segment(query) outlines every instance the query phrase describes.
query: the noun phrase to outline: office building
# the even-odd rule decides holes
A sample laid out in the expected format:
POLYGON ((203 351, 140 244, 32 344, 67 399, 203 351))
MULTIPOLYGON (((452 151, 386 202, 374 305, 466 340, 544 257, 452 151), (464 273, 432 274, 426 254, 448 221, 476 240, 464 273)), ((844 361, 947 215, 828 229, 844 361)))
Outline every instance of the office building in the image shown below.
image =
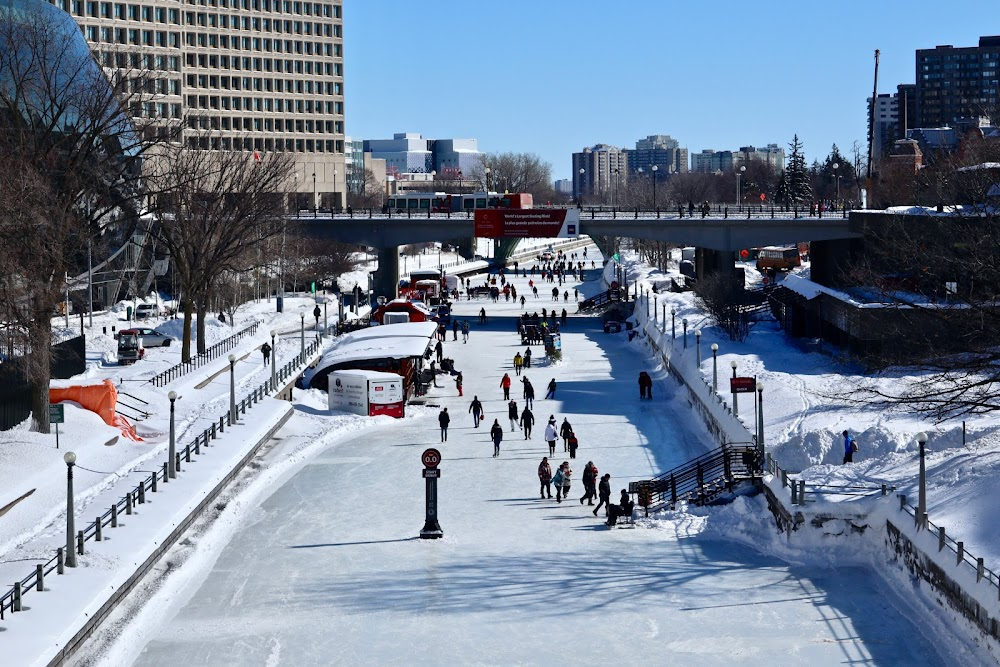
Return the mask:
POLYGON ((691 156, 691 171, 697 173, 725 173, 733 170, 734 163, 734 155, 732 151, 716 151, 712 149, 706 149, 691 156))
POLYGON ((688 173, 688 150, 679 146, 679 142, 668 135, 651 135, 636 142, 635 149, 627 149, 629 170, 634 173, 640 170, 651 174, 652 166, 656 165, 659 174, 688 173))
POLYGON ((734 162, 734 167, 744 166, 752 161, 760 162, 770 167, 774 172, 779 173, 784 169, 785 157, 785 150, 772 142, 765 147, 759 148, 752 146, 741 146, 733 158, 734 162))
POLYGON ((625 150, 605 144, 598 144, 572 155, 573 172, 573 198, 578 199, 589 199, 604 203, 613 203, 616 190, 626 183, 628 174, 628 156, 625 150))
POLYGON ((435 174, 439 180, 454 181, 471 180, 478 171, 484 155, 478 150, 476 139, 427 139, 416 133, 395 133, 392 139, 370 139, 364 141, 364 152, 371 153, 374 158, 386 160, 387 172, 401 180, 414 180, 400 177, 404 174, 435 174))
POLYGON ((948 126, 962 119, 992 114, 996 109, 1000 84, 1000 36, 981 36, 977 47, 956 47, 944 45, 929 49, 916 50, 916 122, 909 126, 930 128, 948 126))
POLYGON ((344 122, 344 66, 342 0, 305 1, 295 0, 137 0, 129 3, 91 0, 50 0, 74 18, 102 66, 125 75, 139 71, 151 73, 152 85, 149 98, 132 116, 145 131, 155 131, 156 119, 183 119, 181 142, 202 149, 292 153, 295 163, 295 180, 290 186, 323 208, 343 206, 346 186, 344 122))

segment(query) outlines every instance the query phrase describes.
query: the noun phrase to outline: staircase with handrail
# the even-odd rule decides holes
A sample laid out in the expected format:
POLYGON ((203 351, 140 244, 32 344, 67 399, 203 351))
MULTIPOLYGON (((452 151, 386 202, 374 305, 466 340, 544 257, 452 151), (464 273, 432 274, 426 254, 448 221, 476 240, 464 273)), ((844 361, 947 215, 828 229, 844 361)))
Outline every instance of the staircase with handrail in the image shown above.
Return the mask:
POLYGON ((763 472, 763 462, 758 448, 751 442, 724 445, 649 480, 630 482, 628 492, 638 496, 638 505, 644 507, 647 517, 650 512, 668 507, 672 509, 680 502, 703 506, 719 500, 724 494, 732 494, 743 484, 760 482, 763 472))

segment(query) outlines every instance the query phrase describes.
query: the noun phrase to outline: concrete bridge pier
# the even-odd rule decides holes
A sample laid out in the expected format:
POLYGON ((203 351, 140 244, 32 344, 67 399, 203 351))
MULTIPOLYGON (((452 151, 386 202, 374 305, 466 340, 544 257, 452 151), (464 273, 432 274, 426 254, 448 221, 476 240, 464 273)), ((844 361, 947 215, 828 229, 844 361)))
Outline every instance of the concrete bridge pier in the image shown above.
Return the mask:
POLYGON ((717 275, 727 275, 732 276, 735 272, 736 253, 732 251, 721 251, 698 247, 697 246, 695 254, 695 268, 697 276, 699 280, 717 275))
POLYGON ((373 300, 379 296, 383 296, 388 300, 394 299, 398 296, 399 276, 399 246, 391 246, 377 249, 378 261, 378 270, 374 273, 373 300))

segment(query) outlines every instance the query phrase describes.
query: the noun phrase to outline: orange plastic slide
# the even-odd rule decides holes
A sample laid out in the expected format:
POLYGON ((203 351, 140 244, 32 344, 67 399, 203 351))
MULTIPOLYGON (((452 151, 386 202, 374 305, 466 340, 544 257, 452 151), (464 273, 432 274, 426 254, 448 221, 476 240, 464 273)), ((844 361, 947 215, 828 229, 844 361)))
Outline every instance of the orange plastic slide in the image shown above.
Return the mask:
POLYGON ((106 379, 100 384, 79 385, 62 388, 50 388, 50 403, 54 404, 63 401, 72 401, 80 404, 83 408, 96 413, 109 425, 114 426, 120 429, 124 437, 136 442, 143 441, 136 433, 133 425, 124 417, 115 412, 117 401, 117 392, 112 380, 106 379))

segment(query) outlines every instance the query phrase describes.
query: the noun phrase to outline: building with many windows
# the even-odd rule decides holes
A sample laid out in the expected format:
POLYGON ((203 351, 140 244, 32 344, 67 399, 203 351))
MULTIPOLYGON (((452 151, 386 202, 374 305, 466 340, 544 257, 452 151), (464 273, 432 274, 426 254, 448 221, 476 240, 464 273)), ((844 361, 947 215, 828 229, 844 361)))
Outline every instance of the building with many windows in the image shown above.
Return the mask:
POLYGON ((377 159, 385 159, 387 172, 399 178, 404 174, 429 174, 433 171, 439 180, 455 181, 472 180, 480 165, 483 155, 478 149, 476 139, 427 139, 416 133, 395 133, 392 139, 369 139, 364 141, 364 151, 377 159))
POLYGON ((182 142, 200 149, 292 153, 295 161, 295 180, 290 186, 323 208, 344 206, 346 184, 344 121, 343 31, 342 0, 135 0, 128 2, 89 0, 50 0, 74 18, 101 64, 107 69, 128 75, 140 71, 152 74, 148 100, 132 113, 136 123, 150 131, 157 119, 183 119, 182 142))
POLYGON ((629 170, 634 173, 641 170, 650 174, 654 165, 661 174, 688 173, 688 150, 679 146, 679 142, 668 135, 651 135, 636 142, 634 150, 627 148, 629 170))
POLYGON ((949 44, 916 51, 915 121, 907 126, 928 128, 948 126, 961 119, 994 114, 997 110, 1000 90, 1000 36, 980 36, 978 46, 956 48, 949 44))
POLYGON ((734 163, 734 155, 732 151, 716 151, 712 149, 706 149, 691 155, 691 171, 697 173, 711 173, 720 172, 724 173, 732 170, 734 163))
POLYGON ((572 155, 573 171, 573 197, 578 200, 585 199, 595 200, 601 203, 614 203, 617 190, 627 182, 629 165, 627 152, 623 149, 604 144, 599 144, 585 149, 581 152, 572 155))

